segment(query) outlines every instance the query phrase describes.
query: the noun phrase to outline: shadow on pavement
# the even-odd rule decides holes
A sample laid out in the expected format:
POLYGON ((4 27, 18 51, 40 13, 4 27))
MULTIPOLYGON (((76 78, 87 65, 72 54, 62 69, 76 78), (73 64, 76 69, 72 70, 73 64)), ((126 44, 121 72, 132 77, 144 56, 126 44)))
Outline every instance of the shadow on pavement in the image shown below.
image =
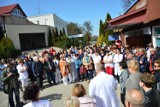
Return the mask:
POLYGON ((42 100, 47 100, 51 101, 56 100, 61 100, 63 95, 64 94, 60 94, 54 93, 56 94, 53 94, 39 98, 42 100))

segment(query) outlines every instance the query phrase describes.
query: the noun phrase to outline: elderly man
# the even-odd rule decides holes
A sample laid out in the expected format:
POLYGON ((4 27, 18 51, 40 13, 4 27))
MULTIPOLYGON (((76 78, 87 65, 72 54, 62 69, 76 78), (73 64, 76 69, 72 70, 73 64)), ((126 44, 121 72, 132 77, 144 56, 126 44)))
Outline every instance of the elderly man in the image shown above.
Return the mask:
POLYGON ((144 99, 143 95, 139 90, 133 89, 131 90, 129 90, 126 94, 126 98, 125 103, 126 107, 144 107, 144 99))
POLYGON ((34 64, 33 62, 34 66, 34 69, 37 83, 40 89, 43 90, 44 86, 43 88, 43 77, 44 73, 43 69, 44 71, 43 65, 38 56, 34 58, 34 64))
POLYGON ((126 82, 126 91, 128 91, 132 89, 135 89, 143 91, 142 90, 142 89, 139 85, 140 80, 140 76, 142 75, 139 70, 139 62, 136 60, 132 60, 130 61, 129 61, 127 65, 128 65, 128 68, 130 75, 126 82))
POLYGON ((128 63, 132 60, 136 60, 136 58, 135 58, 133 53, 129 52, 127 55, 127 63, 128 63))
POLYGON ((89 95, 95 98, 97 102, 97 107, 119 107, 119 103, 116 93, 117 85, 115 80, 113 76, 105 73, 104 71, 105 69, 103 64, 98 63, 96 69, 97 76, 91 80, 89 87, 89 95))

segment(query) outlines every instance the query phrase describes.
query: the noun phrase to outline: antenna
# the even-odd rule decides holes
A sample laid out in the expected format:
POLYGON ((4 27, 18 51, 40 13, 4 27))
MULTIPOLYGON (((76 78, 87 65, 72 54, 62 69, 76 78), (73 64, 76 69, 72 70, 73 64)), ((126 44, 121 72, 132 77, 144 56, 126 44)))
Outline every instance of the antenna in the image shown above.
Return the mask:
POLYGON ((40 1, 38 0, 38 15, 40 15, 40 1))

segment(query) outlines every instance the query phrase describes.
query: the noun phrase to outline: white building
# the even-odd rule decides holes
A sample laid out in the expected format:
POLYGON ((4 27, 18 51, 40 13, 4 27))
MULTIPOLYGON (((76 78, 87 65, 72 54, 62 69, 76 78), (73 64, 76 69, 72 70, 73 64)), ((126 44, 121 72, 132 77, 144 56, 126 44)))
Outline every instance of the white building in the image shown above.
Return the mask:
POLYGON ((72 38, 83 38, 83 34, 79 34, 75 35, 72 35, 67 37, 71 39, 72 38))
POLYGON ((48 37, 49 29, 50 27, 46 25, 38 25, 34 24, 31 22, 27 20, 26 15, 22 9, 19 4, 11 4, 13 5, 4 6, 0 7, 0 27, 1 25, 7 37, 11 39, 12 40, 14 45, 16 49, 23 50, 27 50, 41 48, 48 46, 48 37))
POLYGON ((64 27, 66 33, 67 35, 67 23, 63 20, 54 14, 46 14, 48 15, 43 15, 28 17, 27 19, 35 24, 42 25, 47 25, 52 27, 56 27, 58 31, 63 30, 64 27))

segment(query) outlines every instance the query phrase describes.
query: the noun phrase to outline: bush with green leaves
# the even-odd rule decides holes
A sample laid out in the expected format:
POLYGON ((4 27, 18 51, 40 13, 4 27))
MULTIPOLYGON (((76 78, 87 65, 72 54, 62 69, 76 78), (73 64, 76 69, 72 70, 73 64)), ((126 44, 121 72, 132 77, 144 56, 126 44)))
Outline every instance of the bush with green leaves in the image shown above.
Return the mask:
POLYGON ((12 41, 8 38, 3 37, 0 42, 0 59, 5 58, 14 57, 20 53, 20 51, 15 49, 15 48, 12 41))

